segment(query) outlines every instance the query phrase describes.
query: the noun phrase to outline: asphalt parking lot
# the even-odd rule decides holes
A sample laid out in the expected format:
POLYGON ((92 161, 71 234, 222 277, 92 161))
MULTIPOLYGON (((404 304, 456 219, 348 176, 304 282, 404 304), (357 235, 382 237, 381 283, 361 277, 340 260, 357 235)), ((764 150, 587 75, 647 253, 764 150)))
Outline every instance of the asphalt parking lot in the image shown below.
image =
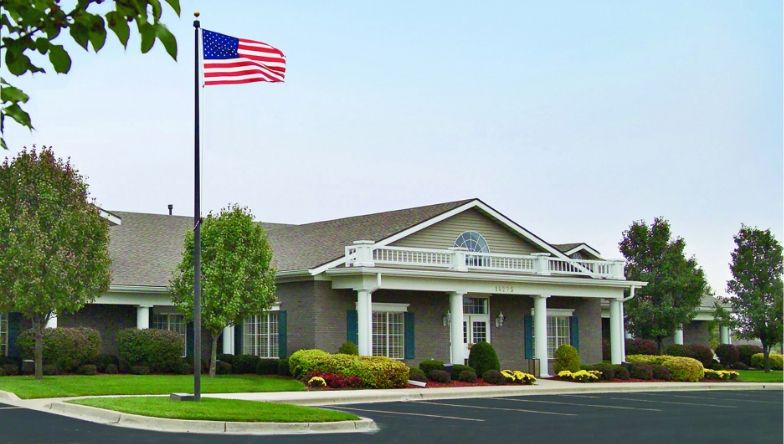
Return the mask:
POLYGON ((0 443, 234 443, 266 442, 279 443, 429 443, 522 442, 528 440, 546 440, 550 442, 622 442, 647 443, 678 442, 718 444, 727 442, 782 443, 783 391, 761 391, 708 391, 653 393, 618 393, 575 395, 559 395, 344 405, 334 408, 373 418, 382 430, 374 434, 349 434, 261 437, 248 436, 171 434, 128 429, 95 424, 59 416, 0 405, 0 443))

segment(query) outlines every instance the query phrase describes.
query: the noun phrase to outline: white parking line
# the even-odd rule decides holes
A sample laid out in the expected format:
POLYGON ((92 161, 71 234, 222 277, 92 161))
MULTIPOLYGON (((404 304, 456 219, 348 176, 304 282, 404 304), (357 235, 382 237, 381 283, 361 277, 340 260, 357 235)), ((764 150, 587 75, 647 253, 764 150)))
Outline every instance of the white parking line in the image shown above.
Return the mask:
POLYGON ((639 394, 651 396, 664 396, 677 398, 690 399, 704 400, 713 401, 722 401, 745 402, 771 404, 781 405, 781 402, 771 401, 758 400, 746 399, 741 399, 729 397, 723 397, 719 398, 710 396, 706 396, 700 397, 701 396, 678 395, 668 395, 656 393, 637 393, 639 394))
POLYGON ((21 407, 10 406, 6 406, 4 407, 0 407, 0 410, 11 409, 20 409, 21 407))
POLYGON ((672 404, 681 405, 688 405, 709 407, 722 408, 736 408, 735 406, 731 406, 714 404, 701 403, 683 402, 675 401, 653 400, 648 400, 632 398, 624 398, 612 397, 608 399, 618 400, 622 400, 639 402, 658 403, 672 404))
POLYGON ((526 402, 535 403, 554 404, 574 406, 594 407, 599 408, 617 409, 626 410, 635 410, 652 411, 661 412, 661 409, 651 408, 634 407, 624 406, 616 406, 596 404, 588 404, 565 402, 552 401, 534 400, 526 399, 504 398, 493 398, 497 399, 515 402, 526 402))
POLYGON ((436 402, 422 401, 417 401, 414 403, 421 404, 428 404, 433 405, 454 407, 478 409, 491 410, 508 411, 512 411, 530 413, 551 415, 568 416, 577 416, 577 414, 571 413, 552 412, 522 409, 518 409, 497 407, 482 406, 470 405, 456 404, 436 402))
POLYGON ((564 397, 574 397, 578 398, 595 399, 601 399, 603 398, 599 396, 583 395, 576 395, 563 394, 559 395, 555 395, 555 396, 564 397))
POLYGON ((339 410, 343 409, 352 411, 367 412, 385 414, 401 415, 416 416, 436 418, 443 419, 458 420, 478 422, 484 422, 484 419, 471 418, 437 415, 407 412, 388 411, 384 410, 367 409, 353 408, 341 406, 337 407, 333 406, 330 406, 331 409, 339 410))

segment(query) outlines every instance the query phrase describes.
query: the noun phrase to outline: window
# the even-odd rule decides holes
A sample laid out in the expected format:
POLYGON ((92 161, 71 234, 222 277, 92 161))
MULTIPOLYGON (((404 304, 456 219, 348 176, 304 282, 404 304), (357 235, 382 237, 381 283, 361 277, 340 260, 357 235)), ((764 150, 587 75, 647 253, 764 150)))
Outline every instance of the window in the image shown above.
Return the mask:
POLYGON ((8 352, 8 315, 0 312, 0 356, 6 356, 8 352))
POLYGON ((187 345, 186 324, 184 315, 176 313, 153 313, 150 325, 154 329, 166 330, 178 333, 183 338, 183 356, 186 356, 187 345))
MULTIPOLYGON (((553 360, 555 352, 560 345, 571 343, 570 320, 570 316, 548 316, 547 321, 547 344, 548 358, 553 360)), ((535 333, 532 333, 533 340, 532 343, 535 349, 535 333)))
POLYGON ((479 233, 475 231, 466 231, 457 237, 454 243, 454 247, 461 247, 465 248, 470 252, 489 253, 489 247, 484 237, 479 233))
POLYGON ((258 356, 262 358, 278 358, 279 352, 279 324, 277 311, 271 311, 261 315, 253 316, 246 320, 244 324, 243 353, 258 356))
POLYGON ((398 312, 374 311, 372 317, 372 351, 374 356, 384 356, 395 359, 404 359, 404 312, 398 312))
POLYGON ((470 298, 466 297, 468 298, 464 298, 463 305, 464 314, 487 314, 487 298, 470 298))

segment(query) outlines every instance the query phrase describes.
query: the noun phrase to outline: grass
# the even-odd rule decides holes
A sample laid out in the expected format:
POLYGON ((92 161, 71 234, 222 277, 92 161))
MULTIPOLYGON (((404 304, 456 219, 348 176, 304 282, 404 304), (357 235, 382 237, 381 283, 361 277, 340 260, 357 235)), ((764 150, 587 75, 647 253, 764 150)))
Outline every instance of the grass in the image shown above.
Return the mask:
POLYGON ((239 400, 208 398, 202 398, 199 402, 181 401, 174 401, 166 397, 121 397, 117 398, 87 398, 68 401, 72 403, 139 415, 177 419, 248 422, 328 422, 354 420, 359 418, 352 414, 331 410, 285 404, 239 400))
POLYGON ((780 370, 771 370, 768 374, 762 370, 735 370, 740 374, 738 380, 742 382, 779 383, 784 382, 784 372, 780 370))
MULTIPOLYGON (((23 399, 103 395, 144 395, 167 394, 175 392, 193 392, 193 377, 189 375, 124 375, 108 375, 86 376, 80 375, 46 376, 42 381, 37 381, 31 376, 12 376, 0 377, 0 390, 12 392, 23 399)), ((270 376, 246 375, 219 375, 214 378, 202 377, 202 393, 272 392, 281 391, 304 391, 303 384, 293 379, 270 376)))

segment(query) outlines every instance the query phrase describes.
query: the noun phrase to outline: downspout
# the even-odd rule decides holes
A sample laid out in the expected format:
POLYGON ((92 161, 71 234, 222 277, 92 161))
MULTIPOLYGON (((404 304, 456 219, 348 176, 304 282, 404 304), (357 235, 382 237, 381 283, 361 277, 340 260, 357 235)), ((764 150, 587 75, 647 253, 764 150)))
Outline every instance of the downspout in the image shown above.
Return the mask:
POLYGON ((625 318, 624 303, 634 298, 635 296, 635 288, 636 288, 633 284, 630 288, 630 296, 621 300, 620 309, 620 318, 622 335, 621 350, 622 361, 625 361, 626 357, 625 340, 626 342, 626 334, 624 318, 625 318))

